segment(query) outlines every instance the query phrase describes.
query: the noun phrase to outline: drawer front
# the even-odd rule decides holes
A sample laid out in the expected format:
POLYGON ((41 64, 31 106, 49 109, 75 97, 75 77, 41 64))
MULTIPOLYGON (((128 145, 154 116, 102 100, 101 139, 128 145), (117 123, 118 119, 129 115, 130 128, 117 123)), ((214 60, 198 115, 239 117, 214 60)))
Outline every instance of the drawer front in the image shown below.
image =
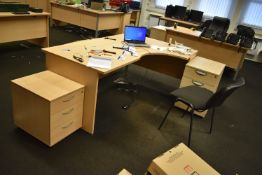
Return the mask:
POLYGON ((197 81, 204 82, 202 83, 208 84, 212 86, 218 86, 221 76, 222 75, 217 75, 211 74, 207 72, 200 70, 196 69, 186 66, 184 73, 183 77, 184 76, 185 76, 189 78, 193 79, 197 81))
POLYGON ((76 104, 64 109, 64 110, 61 111, 52 115, 51 114, 50 121, 50 128, 53 129, 57 128, 59 126, 65 125, 67 123, 73 120, 77 119, 82 119, 83 111, 83 103, 76 103, 76 104))
POLYGON ((82 119, 80 118, 75 118, 72 120, 68 120, 70 121, 65 122, 61 125, 60 125, 55 128, 51 128, 50 139, 50 146, 51 146, 58 142, 75 131, 81 127, 82 125, 82 119))
POLYGON ((181 81, 180 87, 192 86, 193 85, 198 86, 211 90, 212 92, 216 92, 217 88, 216 86, 212 86, 208 84, 207 84, 204 82, 198 80, 187 78, 189 77, 183 77, 181 81))
POLYGON ((83 88, 81 89, 80 89, 67 95, 66 95, 51 102, 51 109, 50 113, 53 114, 54 114, 63 110, 77 103, 82 102, 83 102, 84 96, 84 88, 83 88))

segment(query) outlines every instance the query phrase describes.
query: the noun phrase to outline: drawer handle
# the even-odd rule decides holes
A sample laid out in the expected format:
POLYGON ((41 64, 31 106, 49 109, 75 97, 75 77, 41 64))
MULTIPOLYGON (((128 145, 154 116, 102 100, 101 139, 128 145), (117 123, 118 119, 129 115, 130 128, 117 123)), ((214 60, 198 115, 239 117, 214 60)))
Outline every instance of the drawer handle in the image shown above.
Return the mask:
POLYGON ((197 81, 192 80, 192 83, 197 86, 203 86, 204 84, 197 81))
POLYGON ((65 129, 69 127, 73 124, 73 121, 71 122, 67 125, 62 127, 62 129, 65 129))
POLYGON ((75 96, 71 96, 71 97, 65 100, 62 101, 64 102, 68 102, 72 100, 72 98, 73 100, 75 96))
POLYGON ((200 75, 201 76, 206 76, 208 74, 206 72, 199 70, 195 70, 196 74, 200 75))
POLYGON ((63 115, 67 115, 74 111, 74 108, 72 108, 68 111, 61 114, 63 115))

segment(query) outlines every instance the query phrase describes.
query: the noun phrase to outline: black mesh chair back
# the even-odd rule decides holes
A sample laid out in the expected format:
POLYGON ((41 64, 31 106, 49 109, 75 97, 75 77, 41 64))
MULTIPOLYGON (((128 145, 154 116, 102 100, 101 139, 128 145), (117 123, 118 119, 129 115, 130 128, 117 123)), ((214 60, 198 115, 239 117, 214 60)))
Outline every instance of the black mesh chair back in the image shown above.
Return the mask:
POLYGON ((215 16, 213 19, 212 23, 210 24, 209 29, 215 31, 213 32, 214 36, 217 32, 227 32, 228 28, 229 28, 230 20, 231 19, 219 17, 215 16))
POLYGON ((237 89, 245 85, 245 79, 242 77, 237 80, 237 81, 222 88, 213 95, 208 101, 206 105, 206 109, 214 108, 219 106, 223 104, 223 103, 227 98, 229 96, 237 89))

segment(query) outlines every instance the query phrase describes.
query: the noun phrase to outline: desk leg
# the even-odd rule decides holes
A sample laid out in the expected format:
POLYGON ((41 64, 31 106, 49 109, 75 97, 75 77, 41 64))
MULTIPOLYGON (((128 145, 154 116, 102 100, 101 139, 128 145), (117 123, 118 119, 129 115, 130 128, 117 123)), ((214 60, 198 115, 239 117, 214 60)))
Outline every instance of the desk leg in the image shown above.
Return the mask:
POLYGON ((89 68, 84 65, 78 63, 49 53, 46 53, 46 65, 47 69, 60 75, 79 83, 85 85, 84 105, 83 108, 84 109, 83 114, 83 124, 82 128, 89 133, 92 134, 94 133, 95 116, 96 108, 97 96, 98 86, 99 76, 97 72, 89 68))
POLYGON ((238 75, 240 70, 238 69, 236 69, 234 75, 233 79, 234 81, 237 80, 238 75))
POLYGON ((98 36, 99 30, 98 32, 99 22, 99 15, 97 15, 96 18, 96 27, 95 34, 95 38, 99 37, 98 36))

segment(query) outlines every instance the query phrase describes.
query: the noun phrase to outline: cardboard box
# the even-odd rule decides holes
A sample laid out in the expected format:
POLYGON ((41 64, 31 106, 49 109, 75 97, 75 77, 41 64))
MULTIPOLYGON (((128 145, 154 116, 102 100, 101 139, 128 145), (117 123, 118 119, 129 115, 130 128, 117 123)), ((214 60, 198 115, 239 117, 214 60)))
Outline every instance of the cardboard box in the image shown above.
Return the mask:
POLYGON ((122 170, 117 174, 120 175, 133 175, 125 169, 124 169, 122 170))
POLYGON ((148 172, 152 175, 217 175, 221 174, 219 173, 215 170, 202 159, 191 150, 185 145, 185 144, 181 143, 180 144, 161 155, 153 160, 150 165, 148 169, 148 172))

